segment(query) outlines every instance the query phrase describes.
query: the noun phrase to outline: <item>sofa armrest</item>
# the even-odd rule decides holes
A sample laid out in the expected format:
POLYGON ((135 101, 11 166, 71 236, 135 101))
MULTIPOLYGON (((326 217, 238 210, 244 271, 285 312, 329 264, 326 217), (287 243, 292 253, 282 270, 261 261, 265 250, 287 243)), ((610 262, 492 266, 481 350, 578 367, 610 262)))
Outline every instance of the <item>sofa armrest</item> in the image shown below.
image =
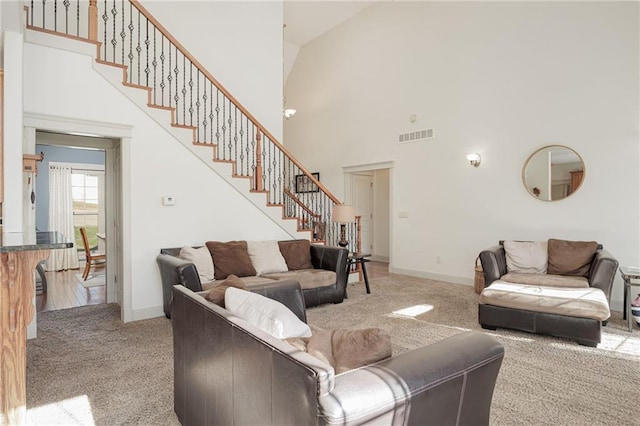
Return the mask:
POLYGON ((481 251, 479 255, 484 274, 485 282, 485 287, 490 285, 491 283, 507 273, 506 260, 504 248, 502 245, 497 245, 482 251, 481 251))
POLYGON ((340 286, 343 282, 346 288, 347 276, 347 265, 348 251, 346 248, 330 246, 314 245, 310 246, 311 261, 314 269, 322 269, 332 271, 336 273, 336 281, 340 286))
POLYGON ((171 306, 172 294, 171 290, 174 285, 181 284, 195 292, 202 290, 200 279, 196 268, 194 264, 190 262, 165 252, 161 251, 156 260, 160 270, 163 293, 163 308, 167 318, 171 318, 171 306))
POLYGON ((320 397, 321 410, 320 414, 328 424, 361 424, 371 420, 381 424, 392 424, 399 419, 404 419, 403 424, 439 425, 448 424, 489 424, 490 408, 495 384, 504 354, 504 348, 495 338, 478 332, 466 332, 421 348, 396 356, 380 363, 335 376, 335 387, 329 394, 320 397))
POLYGON ((602 249, 598 249, 595 254, 589 270, 588 277, 589 285, 602 290, 609 301, 612 286, 619 263, 610 253, 602 249))

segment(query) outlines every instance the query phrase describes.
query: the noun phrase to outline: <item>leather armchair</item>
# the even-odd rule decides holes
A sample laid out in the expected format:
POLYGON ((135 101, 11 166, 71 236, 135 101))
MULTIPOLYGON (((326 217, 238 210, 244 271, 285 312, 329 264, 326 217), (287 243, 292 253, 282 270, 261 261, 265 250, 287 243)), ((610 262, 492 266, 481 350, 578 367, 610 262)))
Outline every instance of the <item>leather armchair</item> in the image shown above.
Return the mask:
MULTIPOLYGON (((504 348, 493 337, 477 332, 467 332, 397 356, 376 364, 337 375, 331 366, 255 328, 224 309, 207 301, 183 286, 174 286, 173 291, 174 385, 174 409, 182 425, 219 424, 308 425, 343 424, 355 425, 367 423, 405 425, 489 424, 490 409, 495 383, 504 355, 504 348)), ((276 297, 289 308, 303 306, 302 292, 295 285, 274 283, 266 297, 276 297)))

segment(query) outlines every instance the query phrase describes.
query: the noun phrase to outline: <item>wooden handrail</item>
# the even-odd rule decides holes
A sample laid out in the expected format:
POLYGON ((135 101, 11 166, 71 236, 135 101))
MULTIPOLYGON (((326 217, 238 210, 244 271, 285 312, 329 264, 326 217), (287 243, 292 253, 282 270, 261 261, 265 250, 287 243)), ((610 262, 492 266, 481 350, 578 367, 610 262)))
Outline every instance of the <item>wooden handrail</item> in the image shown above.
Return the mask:
POLYGON ((302 165, 250 112, 233 96, 229 92, 221 83, 217 81, 195 57, 189 53, 187 49, 141 4, 139 0, 129 0, 133 6, 161 32, 188 60, 228 98, 258 129, 261 132, 287 157, 315 184, 336 204, 342 204, 337 198, 302 165))
POLYGON ((285 188, 283 193, 289 197, 305 211, 312 217, 318 219, 323 217, 321 215, 316 213, 308 207, 293 193, 288 189, 285 188))

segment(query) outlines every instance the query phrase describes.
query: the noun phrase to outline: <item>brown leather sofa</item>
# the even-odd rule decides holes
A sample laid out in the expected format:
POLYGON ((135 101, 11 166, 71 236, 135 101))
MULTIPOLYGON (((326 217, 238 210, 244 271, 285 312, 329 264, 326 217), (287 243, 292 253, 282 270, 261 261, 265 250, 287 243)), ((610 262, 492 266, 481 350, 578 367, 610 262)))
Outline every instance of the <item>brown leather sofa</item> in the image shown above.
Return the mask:
MULTIPOLYGON (((494 338, 479 332, 467 332, 391 358, 376 364, 337 375, 330 365, 254 327, 185 287, 173 286, 174 389, 174 410, 183 425, 219 424, 224 425, 293 425, 360 424, 371 423, 387 425, 488 425, 495 382, 504 356, 504 348, 494 338)), ((279 301, 287 306, 302 320, 307 322, 302 292, 298 284, 277 282, 253 291, 279 301)))
MULTIPOLYGON (((541 312, 533 310, 517 309, 480 303, 479 308, 479 324, 485 329, 494 330, 499 327, 577 340, 582 345, 595 347, 601 340, 601 327, 603 322, 595 319, 541 312)), ((612 286, 618 266, 618 261, 599 244, 591 262, 588 273, 586 277, 589 287, 600 289, 606 297, 606 301, 610 303, 610 296, 612 286)), ((504 242, 500 241, 498 245, 489 248, 480 252, 479 256, 484 273, 485 283, 485 288, 507 274, 507 266, 504 242)))
MULTIPOLYGON (((311 262, 314 269, 322 269, 335 272, 336 282, 332 285, 313 288, 304 288, 304 299, 306 307, 310 307, 328 303, 340 303, 345 299, 348 276, 347 267, 348 249, 339 247, 316 245, 310 244, 310 251, 311 262)), ((175 248, 162 248, 156 260, 160 270, 163 289, 163 299, 164 311, 167 318, 171 318, 171 289, 173 285, 181 284, 193 291, 198 292, 203 290, 198 272, 194 264, 179 258, 180 247, 175 248)))

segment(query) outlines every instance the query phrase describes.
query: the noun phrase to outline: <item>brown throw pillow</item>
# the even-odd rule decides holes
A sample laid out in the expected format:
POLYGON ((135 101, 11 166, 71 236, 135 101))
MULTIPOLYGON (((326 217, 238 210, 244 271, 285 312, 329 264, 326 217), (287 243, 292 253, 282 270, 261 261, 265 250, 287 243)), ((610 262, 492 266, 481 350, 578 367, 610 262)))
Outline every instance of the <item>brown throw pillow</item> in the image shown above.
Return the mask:
POLYGON ((358 330, 325 330, 314 333, 307 343, 307 352, 333 366, 337 375, 349 370, 362 367, 390 358, 392 353, 390 335, 378 328, 369 328, 358 330))
POLYGON ((598 243, 594 241, 570 241, 554 239, 548 239, 548 266, 547 273, 556 275, 587 276, 594 255, 597 249, 598 243))
POLYGON ((284 258, 289 271, 290 270, 312 269, 313 267, 311 260, 310 249, 310 240, 288 240, 286 241, 279 241, 278 243, 281 253, 284 258))
POLYGON ((208 300, 224 308, 225 306, 225 293, 227 288, 232 287, 247 290, 247 288, 243 281, 235 275, 231 274, 226 279, 216 286, 211 289, 207 293, 204 297, 208 300))
POLYGON ((213 258, 214 264, 214 276, 216 280, 226 279, 231 273, 239 277, 255 276, 256 272, 252 264, 248 253, 246 241, 232 241, 228 242, 208 241, 206 244, 213 258))

